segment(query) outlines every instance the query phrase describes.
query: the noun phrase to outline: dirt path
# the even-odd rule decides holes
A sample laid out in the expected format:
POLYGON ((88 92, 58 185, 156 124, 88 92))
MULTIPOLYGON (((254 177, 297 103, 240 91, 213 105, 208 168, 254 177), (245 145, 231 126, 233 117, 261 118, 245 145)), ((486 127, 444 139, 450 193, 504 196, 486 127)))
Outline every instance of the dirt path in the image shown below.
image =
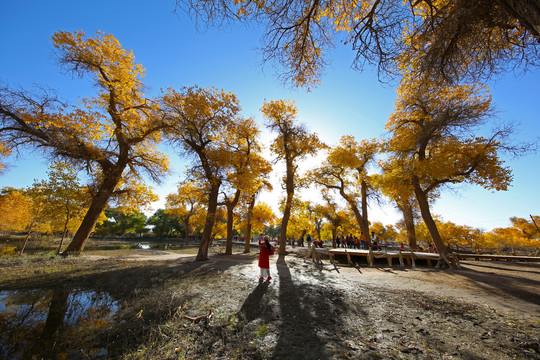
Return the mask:
MULTIPOLYGON (((411 268, 395 266, 391 268, 384 265, 373 267, 350 267, 343 265, 334 266, 324 261, 322 267, 314 265, 310 262, 304 262, 299 254, 292 254, 288 256, 295 269, 294 278, 301 283, 309 283, 314 281, 313 272, 321 273, 319 278, 335 287, 350 291, 362 286, 393 290, 416 291, 445 298, 451 298, 475 305, 486 306, 497 313, 509 315, 524 320, 535 321, 540 319, 540 263, 532 263, 483 261, 461 261, 462 268, 457 270, 439 269, 424 267, 411 268)), ((193 258, 195 255, 156 250, 140 250, 118 258, 123 260, 144 261, 170 261, 193 258)), ((258 278, 257 261, 248 266, 244 265, 239 269, 231 268, 231 272, 239 271, 243 275, 254 279, 258 278)), ((105 255, 85 255, 90 259, 97 259, 109 258, 105 255)), ((274 270, 278 256, 272 256, 274 270)), ((279 283, 277 276, 273 281, 279 283)))
MULTIPOLYGON (((401 268, 397 266, 364 267, 334 266, 324 261, 322 266, 316 266, 309 262, 305 262, 300 258, 296 259, 288 257, 288 261, 295 270, 293 276, 298 283, 326 284, 348 291, 353 291, 361 287, 369 287, 390 290, 416 291, 421 293, 459 300, 471 304, 487 307, 497 313, 509 315, 518 319, 530 321, 540 320, 540 264, 532 263, 520 263, 477 261, 463 261, 459 270, 437 269, 425 267, 418 267, 414 269, 409 267, 401 268)), ((241 271, 244 275, 255 279, 258 275, 258 268, 256 262, 247 267, 243 266, 241 271)), ((272 266, 274 270, 278 257, 274 256, 272 266)), ((279 276, 272 281, 279 283, 279 276)))

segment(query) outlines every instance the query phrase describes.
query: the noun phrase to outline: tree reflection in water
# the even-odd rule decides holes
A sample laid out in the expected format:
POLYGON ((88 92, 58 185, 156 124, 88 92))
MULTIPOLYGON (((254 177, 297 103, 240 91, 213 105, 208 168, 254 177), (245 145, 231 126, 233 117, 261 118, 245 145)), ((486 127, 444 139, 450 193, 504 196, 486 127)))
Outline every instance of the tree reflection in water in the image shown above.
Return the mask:
POLYGON ((88 291, 61 289, 53 290, 9 291, 0 291, 0 359, 26 359, 36 355, 46 358, 105 358, 107 354, 105 349, 100 346, 97 341, 98 334, 112 325, 113 316, 118 309, 118 305, 108 294, 88 291))

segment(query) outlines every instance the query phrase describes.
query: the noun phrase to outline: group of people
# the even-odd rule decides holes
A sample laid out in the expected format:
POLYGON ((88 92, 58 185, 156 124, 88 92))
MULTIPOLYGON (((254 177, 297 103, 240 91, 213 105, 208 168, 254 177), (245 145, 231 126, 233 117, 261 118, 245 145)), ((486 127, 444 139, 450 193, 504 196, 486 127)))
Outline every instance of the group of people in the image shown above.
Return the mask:
POLYGON ((369 249, 370 246, 377 246, 379 243, 379 239, 375 232, 371 232, 371 238, 365 236, 362 231, 359 238, 357 236, 353 236, 353 234, 341 237, 339 235, 336 239, 336 246, 338 247, 356 249, 369 249))
MULTIPOLYGON (((309 248, 313 243, 313 246, 321 248, 323 248, 324 241, 322 240, 313 240, 313 239, 310 234, 307 234, 306 237, 305 242, 307 242, 309 248)), ((304 238, 303 234, 298 241, 293 235, 290 240, 287 241, 287 243, 293 246, 293 247, 298 246, 304 247, 304 238)))

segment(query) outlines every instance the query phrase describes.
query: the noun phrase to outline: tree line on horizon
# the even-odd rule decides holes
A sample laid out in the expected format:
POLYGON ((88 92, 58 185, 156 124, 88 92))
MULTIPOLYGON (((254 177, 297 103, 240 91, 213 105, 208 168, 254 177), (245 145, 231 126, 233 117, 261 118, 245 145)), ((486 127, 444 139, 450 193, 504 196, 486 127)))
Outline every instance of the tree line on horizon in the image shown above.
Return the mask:
MULTIPOLYGON (((325 144, 296 119, 297 109, 293 101, 277 100, 264 103, 261 109, 268 128, 277 135, 269 148, 277 160, 285 163, 283 212, 280 238, 287 239, 289 222, 293 223, 297 188, 307 185, 311 177, 327 198, 338 195, 347 203, 361 232, 369 233, 368 201, 378 191, 393 201, 403 214, 408 243, 416 248, 415 213, 419 214, 442 258, 449 265, 447 244, 429 207, 444 187, 459 183, 473 183, 491 190, 506 190, 512 179, 511 171, 499 157, 502 152, 519 155, 531 149, 531 145, 510 143, 511 127, 494 128, 488 136, 478 136, 479 131, 493 116, 493 108, 487 87, 479 82, 506 67, 538 64, 539 31, 527 14, 509 2, 425 1, 402 3, 386 1, 351 3, 339 6, 333 2, 275 3, 238 1, 217 0, 187 2, 190 9, 207 18, 262 20, 269 22, 266 56, 280 61, 295 84, 308 87, 316 84, 324 62, 323 51, 331 45, 331 34, 344 34, 365 61, 375 53, 380 72, 400 77, 395 110, 386 123, 389 140, 372 139, 359 141, 347 135, 334 147, 325 144), (328 152, 327 159, 307 176, 298 173, 298 163, 322 149, 328 152), (377 174, 368 171, 376 162, 380 170, 377 174)), ((214 88, 184 87, 180 89, 165 89, 162 96, 148 99, 143 92, 143 69, 112 35, 99 32, 92 38, 80 31, 71 33, 60 31, 53 35, 52 40, 59 64, 74 75, 91 77, 98 91, 97 97, 83 99, 79 105, 64 104, 51 90, 41 89, 37 94, 4 86, 0 90, 0 152, 5 155, 20 147, 29 146, 41 149, 48 155, 65 161, 78 170, 84 170, 91 179, 87 192, 91 195, 82 220, 64 254, 79 254, 110 201, 138 204, 150 201, 152 194, 144 179, 160 180, 168 171, 168 158, 156 148, 163 140, 171 143, 193 162, 187 178, 202 194, 205 217, 197 260, 207 260, 218 209, 223 206, 226 213, 227 253, 231 252, 235 208, 242 202, 247 205, 246 228, 250 226, 257 194, 269 186, 270 162, 261 155, 258 124, 252 119, 243 117, 236 95, 214 88)), ((183 201, 170 196, 171 208, 183 201)), ((280 242, 280 254, 285 254, 285 242, 280 242)))

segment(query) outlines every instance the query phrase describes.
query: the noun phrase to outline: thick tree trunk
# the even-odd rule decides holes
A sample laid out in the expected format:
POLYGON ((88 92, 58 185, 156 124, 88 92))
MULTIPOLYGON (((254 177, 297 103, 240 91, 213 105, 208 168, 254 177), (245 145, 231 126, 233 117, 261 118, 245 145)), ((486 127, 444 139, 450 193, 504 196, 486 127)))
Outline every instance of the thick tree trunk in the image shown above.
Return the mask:
POLYGON ((366 238, 366 240, 369 236, 369 224, 368 217, 367 196, 367 184, 364 179, 363 181, 362 179, 361 186, 361 198, 362 214, 360 228, 361 226, 361 231, 365 234, 366 238))
POLYGON ((256 197, 255 195, 252 195, 248 208, 246 223, 246 233, 245 248, 244 253, 249 253, 250 251, 251 232, 252 226, 251 222, 253 217, 253 210, 255 205, 256 197))
POLYGON ((422 217, 426 226, 435 245, 440 255, 441 259, 445 261, 450 268, 452 265, 448 259, 448 250, 443 241, 438 230, 435 222, 431 214, 428 201, 427 196, 423 190, 420 185, 419 180, 416 176, 412 176, 412 183, 414 190, 415 195, 417 199, 421 212, 422 217))
POLYGON ((287 191, 287 195, 285 207, 281 224, 281 231, 280 240, 279 255, 285 255, 286 248, 287 230, 288 223, 290 218, 292 203, 294 192, 287 191))
POLYGON ((227 213, 227 234, 226 249, 225 254, 232 255, 233 239, 233 234, 234 214, 234 210, 238 203, 240 197, 241 191, 236 189, 235 195, 232 201, 226 201, 227 213))
POLYGON ((210 181, 211 187, 209 192, 208 205, 205 224, 203 231, 201 242, 199 248, 195 261, 204 261, 208 260, 208 251, 212 238, 212 232, 216 214, 218 203, 218 199, 220 183, 216 181, 210 181))
POLYGON ((502 5, 511 15, 517 18, 521 25, 525 27, 536 39, 539 44, 540 42, 540 3, 536 0, 498 0, 498 3, 502 5))
POLYGON ((340 191, 340 193, 345 200, 346 200, 349 205, 355 216, 355 218, 359 227, 364 234, 366 234, 366 239, 369 238, 369 227, 365 225, 363 217, 359 209, 358 210, 357 202, 349 196, 342 191, 340 191))
POLYGON ((188 215, 186 215, 184 219, 185 237, 185 243, 186 245, 189 244, 190 237, 191 235, 191 231, 190 216, 188 215))
POLYGON ((62 254, 63 256, 72 255, 78 255, 83 251, 85 244, 94 228, 97 221, 101 213, 106 207, 107 203, 121 178, 123 170, 126 167, 125 166, 117 166, 114 171, 108 174, 103 181, 97 193, 93 198, 89 208, 71 242, 62 254))
POLYGON ((331 233, 332 231, 332 247, 335 248, 336 248, 336 227, 332 226, 331 233))
POLYGON ((417 244, 414 220, 413 210, 409 203, 403 201, 397 201, 397 205, 402 213, 406 229, 409 247, 413 250, 417 250, 417 244))
POLYGON ((287 194, 285 207, 283 216, 281 224, 281 235, 280 242, 279 255, 284 256, 286 251, 287 229, 288 224, 290 217, 292 204, 294 193, 294 165, 289 158, 286 162, 286 190, 287 194))

